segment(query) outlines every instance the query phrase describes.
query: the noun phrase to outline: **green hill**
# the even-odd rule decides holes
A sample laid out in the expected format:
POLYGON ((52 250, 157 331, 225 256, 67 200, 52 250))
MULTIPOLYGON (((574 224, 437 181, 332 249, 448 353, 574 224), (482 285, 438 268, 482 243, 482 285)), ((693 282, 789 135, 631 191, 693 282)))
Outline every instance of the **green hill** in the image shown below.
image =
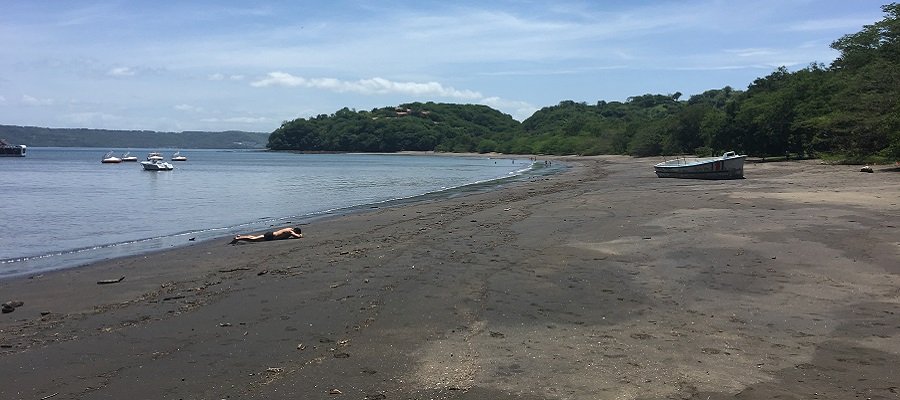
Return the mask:
POLYGON ((307 119, 301 118, 286 122, 272 133, 267 146, 277 150, 370 152, 421 151, 431 150, 455 152, 482 151, 491 151, 496 143, 491 143, 492 138, 519 131, 519 123, 510 116, 484 105, 464 105, 427 102, 402 104, 396 107, 388 107, 366 111, 356 111, 344 108, 331 115, 321 115, 307 119))

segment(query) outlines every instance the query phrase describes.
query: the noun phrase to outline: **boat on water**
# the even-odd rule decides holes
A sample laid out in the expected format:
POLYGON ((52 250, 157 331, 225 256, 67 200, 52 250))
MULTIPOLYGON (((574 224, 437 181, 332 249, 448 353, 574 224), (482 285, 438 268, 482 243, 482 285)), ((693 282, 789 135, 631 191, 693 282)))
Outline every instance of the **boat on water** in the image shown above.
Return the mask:
POLYGON ((173 165, 167 162, 160 160, 154 160, 150 161, 144 161, 140 162, 144 170, 149 171, 169 171, 174 169, 173 165))
POLYGON ((164 160, 164 157, 158 152, 150 152, 147 157, 148 162, 149 161, 159 161, 164 160))
POLYGON ((26 156, 27 148, 25 145, 14 145, 10 144, 4 140, 0 138, 0 156, 21 157, 26 156))
POLYGON ((136 156, 132 156, 131 157, 130 152, 126 152, 121 158, 122 161, 125 162, 135 162, 137 161, 137 157, 136 156))
POLYGON ((171 160, 172 161, 187 161, 187 157, 180 154, 180 152, 176 152, 172 155, 171 160))
POLYGON ((114 156, 112 151, 110 151, 101 159, 101 163, 121 163, 123 159, 114 156))
POLYGON ((654 169, 658 177, 663 178, 713 179, 743 179, 743 166, 747 155, 738 155, 733 151, 729 151, 718 157, 694 158, 681 158, 670 160, 654 165, 654 169))

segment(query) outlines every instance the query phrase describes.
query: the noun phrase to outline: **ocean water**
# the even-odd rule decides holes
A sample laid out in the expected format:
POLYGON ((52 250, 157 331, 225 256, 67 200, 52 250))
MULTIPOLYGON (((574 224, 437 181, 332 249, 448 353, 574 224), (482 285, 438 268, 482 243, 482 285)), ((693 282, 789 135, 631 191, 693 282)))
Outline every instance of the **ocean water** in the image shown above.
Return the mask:
MULTIPOLYGON (((108 258, 132 255, 191 243, 189 237, 199 241, 235 234, 264 230, 273 225, 295 224, 328 215, 362 209, 400 200, 413 201, 422 196, 446 195, 476 186, 483 187, 535 173, 543 164, 533 164, 526 159, 373 154, 303 154, 238 150, 181 150, 189 161, 173 163, 174 171, 145 172, 138 163, 100 164, 106 149, 86 148, 29 148, 28 156, 23 158, 0 157, 0 278, 72 267, 108 258)), ((134 149, 130 152, 143 160, 149 149, 134 149)), ((162 152, 167 160, 174 151, 162 152)))

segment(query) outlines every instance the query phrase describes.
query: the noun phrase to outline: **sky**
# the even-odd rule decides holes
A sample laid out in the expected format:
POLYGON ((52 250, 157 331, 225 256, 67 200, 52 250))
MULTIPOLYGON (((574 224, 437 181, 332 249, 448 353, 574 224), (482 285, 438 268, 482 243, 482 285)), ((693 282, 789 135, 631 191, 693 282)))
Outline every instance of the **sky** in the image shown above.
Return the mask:
POLYGON ((884 18, 880 6, 889 0, 761 0, 429 1, 250 1, 207 0, 185 1, 0 0, 0 124, 48 127, 175 131, 196 130, 213 131, 234 130, 271 132, 285 121, 332 113, 344 107, 363 111, 415 101, 488 105, 521 121, 540 109, 569 99, 577 102, 626 101, 631 95, 683 93, 682 98, 727 86, 740 90, 781 66, 797 71, 813 62, 828 64, 839 54, 828 46, 835 40, 884 18))

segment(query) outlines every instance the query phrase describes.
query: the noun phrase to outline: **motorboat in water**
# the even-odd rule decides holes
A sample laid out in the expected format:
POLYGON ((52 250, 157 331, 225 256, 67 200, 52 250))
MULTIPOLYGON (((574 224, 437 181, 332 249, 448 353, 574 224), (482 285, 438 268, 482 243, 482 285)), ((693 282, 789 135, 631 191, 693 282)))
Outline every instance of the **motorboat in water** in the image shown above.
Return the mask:
POLYGON ((151 161, 144 161, 140 162, 144 170, 151 171, 169 171, 174 169, 173 165, 167 162, 160 160, 155 160, 151 161))
POLYGON ((110 151, 101 159, 101 163, 121 163, 123 159, 114 156, 112 151, 110 151))
POLYGON ((164 160, 164 157, 158 152, 150 152, 147 157, 148 162, 149 161, 159 161, 164 160))
POLYGON ((172 161, 187 161, 187 157, 180 154, 180 152, 176 152, 172 155, 171 160, 172 161))
POLYGON ((25 145, 14 145, 10 144, 4 140, 0 138, 0 156, 18 157, 22 157, 26 156, 27 148, 25 145))
POLYGON ((125 162, 135 162, 138 160, 136 156, 132 156, 131 157, 130 152, 126 152, 121 158, 122 161, 125 162))
POLYGON ((654 169, 658 177, 663 178, 713 179, 743 179, 743 166, 747 155, 738 155, 733 151, 729 151, 718 157, 694 158, 681 158, 670 160, 654 165, 654 169))

